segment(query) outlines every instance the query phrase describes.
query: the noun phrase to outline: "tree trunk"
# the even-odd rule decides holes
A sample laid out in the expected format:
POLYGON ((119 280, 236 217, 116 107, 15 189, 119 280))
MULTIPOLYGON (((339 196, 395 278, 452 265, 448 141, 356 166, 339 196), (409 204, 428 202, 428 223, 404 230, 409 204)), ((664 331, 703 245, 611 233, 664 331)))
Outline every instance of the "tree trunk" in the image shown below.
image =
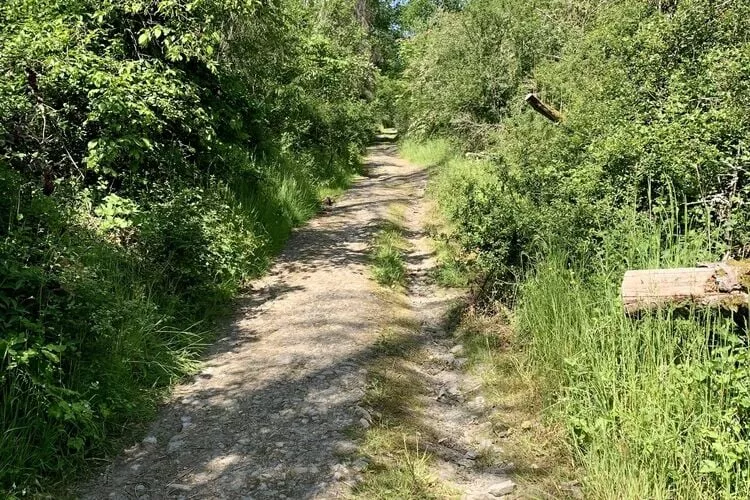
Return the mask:
POLYGON ((562 121, 562 114, 557 110, 546 104, 539 99, 537 95, 532 93, 527 95, 525 99, 528 104, 535 110, 553 122, 558 123, 562 121))
POLYGON ((626 272, 622 283, 621 294, 626 313, 631 314, 657 309, 664 306, 679 307, 716 307, 734 310, 748 306, 748 285, 750 285, 750 262, 727 262, 707 264, 694 268, 659 269, 649 270, 633 270, 626 272))

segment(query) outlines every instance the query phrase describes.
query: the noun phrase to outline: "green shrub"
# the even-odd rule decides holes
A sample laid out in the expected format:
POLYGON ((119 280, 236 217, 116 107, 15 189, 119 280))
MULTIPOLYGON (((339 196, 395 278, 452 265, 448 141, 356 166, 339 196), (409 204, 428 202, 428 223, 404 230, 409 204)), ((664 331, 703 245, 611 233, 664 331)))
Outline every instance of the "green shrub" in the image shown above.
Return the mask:
POLYGON ((552 413, 567 425, 572 446, 583 467, 587 498, 743 498, 749 496, 746 410, 747 334, 719 315, 693 311, 686 317, 667 310, 635 321, 624 316, 617 292, 625 269, 690 266, 726 255, 748 256, 748 156, 748 43, 750 3, 701 0, 646 2, 632 0, 522 3, 499 0, 469 1, 461 12, 438 11, 403 44, 405 91, 401 104, 413 139, 445 137, 457 150, 445 156, 439 147, 404 145, 406 154, 439 165, 432 191, 455 230, 453 238, 489 281, 484 293, 517 285, 519 339, 532 355, 532 369, 544 383, 552 413), (563 122, 555 126, 522 101, 529 91, 562 112, 563 122), (465 150, 482 160, 460 157, 465 150))
POLYGON ((293 229, 318 211, 321 191, 342 190, 359 166, 359 156, 376 129, 374 49, 387 50, 391 27, 381 22, 391 11, 377 3, 364 9, 374 12, 367 30, 354 15, 354 1, 322 5, 293 1, 278 5, 218 0, 118 1, 9 0, 0 4, 0 230, 0 428, 0 495, 44 494, 81 467, 116 450, 126 428, 151 415, 160 390, 191 371, 213 328, 213 323, 245 280, 260 273, 293 229))

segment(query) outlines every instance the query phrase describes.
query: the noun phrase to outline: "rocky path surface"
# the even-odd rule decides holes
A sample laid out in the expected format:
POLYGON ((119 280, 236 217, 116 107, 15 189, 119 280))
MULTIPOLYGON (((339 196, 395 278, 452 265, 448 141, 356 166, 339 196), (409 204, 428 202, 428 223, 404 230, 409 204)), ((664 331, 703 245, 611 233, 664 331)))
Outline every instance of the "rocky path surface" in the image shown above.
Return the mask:
POLYGON ((409 277, 408 301, 420 328, 419 337, 425 357, 409 362, 422 376, 424 383, 421 405, 432 439, 424 445, 436 459, 436 474, 459 490, 461 499, 501 498, 515 489, 502 468, 482 466, 482 458, 496 451, 485 424, 487 411, 477 389, 481 386, 461 369, 466 360, 446 325, 446 316, 461 299, 461 292, 441 289, 430 278, 436 263, 424 227, 429 215, 424 193, 427 179, 425 170, 398 158, 395 145, 382 143, 369 149, 365 173, 334 207, 295 232, 267 276, 256 281, 241 302, 227 335, 211 349, 198 376, 177 387, 142 440, 126 450, 103 473, 82 489, 80 496, 87 499, 315 499, 348 497, 366 465, 358 455, 358 444, 350 439, 352 426, 368 426, 367 411, 360 406, 367 385, 367 367, 374 359, 379 332, 388 322, 389 308, 368 275, 368 246, 391 205, 406 205, 406 232, 412 249, 407 257, 409 277))
POLYGON ((358 421, 358 402, 363 394, 367 364, 383 310, 368 274, 367 250, 374 231, 390 203, 406 202, 416 183, 424 181, 424 170, 398 159, 394 145, 381 144, 371 148, 366 161, 366 173, 333 208, 295 232, 267 277, 255 282, 242 302, 229 333, 212 348, 200 373, 192 381, 178 386, 143 440, 130 448, 80 493, 87 499, 290 498, 338 498, 347 492, 346 462, 357 446, 347 438, 346 429, 358 421))
POLYGON ((410 306, 420 326, 419 334, 422 353, 409 362, 411 369, 420 374, 424 386, 420 403, 425 441, 422 446, 435 458, 436 475, 459 491, 461 500, 488 500, 511 497, 516 490, 516 484, 508 477, 514 466, 502 460, 502 449, 498 446, 489 421, 490 408, 481 394, 482 382, 465 371, 467 360, 464 347, 454 338, 451 325, 451 316, 461 305, 465 297, 465 291, 444 288, 438 285, 432 277, 437 264, 431 242, 425 229, 430 216, 429 205, 424 198, 425 184, 417 184, 413 203, 406 219, 411 249, 407 264, 409 279, 408 293, 410 306))

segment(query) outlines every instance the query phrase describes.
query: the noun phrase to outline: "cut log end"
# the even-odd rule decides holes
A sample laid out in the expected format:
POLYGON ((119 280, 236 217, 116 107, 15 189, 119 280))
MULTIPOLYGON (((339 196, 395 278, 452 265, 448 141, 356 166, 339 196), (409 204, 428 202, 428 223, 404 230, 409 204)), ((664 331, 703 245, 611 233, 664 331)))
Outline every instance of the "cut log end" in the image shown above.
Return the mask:
POLYGON ((702 267, 688 268, 641 270, 632 270, 625 273, 621 289, 621 296, 626 312, 631 315, 664 307, 716 307, 735 311, 741 308, 747 307, 750 298, 748 287, 750 280, 750 266, 742 262, 704 264, 702 267))

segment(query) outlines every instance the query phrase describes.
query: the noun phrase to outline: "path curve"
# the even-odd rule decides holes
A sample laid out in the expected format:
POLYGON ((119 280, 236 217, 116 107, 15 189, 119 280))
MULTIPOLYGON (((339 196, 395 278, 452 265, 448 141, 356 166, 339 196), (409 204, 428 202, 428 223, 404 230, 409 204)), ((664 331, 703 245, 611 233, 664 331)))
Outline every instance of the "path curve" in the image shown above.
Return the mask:
POLYGON ((389 309, 381 304, 367 270, 367 248, 373 234, 391 202, 410 202, 410 193, 425 181, 425 170, 397 158, 395 145, 382 144, 369 148, 365 173, 333 208, 295 232, 267 276, 253 283, 251 292, 243 298, 229 333, 212 348, 200 373, 189 382, 178 386, 141 442, 128 449, 81 492, 83 499, 242 498, 335 498, 345 495, 352 480, 342 462, 356 452, 356 445, 347 438, 346 429, 360 421, 358 402, 364 393, 367 360, 371 357, 381 313, 389 309))

